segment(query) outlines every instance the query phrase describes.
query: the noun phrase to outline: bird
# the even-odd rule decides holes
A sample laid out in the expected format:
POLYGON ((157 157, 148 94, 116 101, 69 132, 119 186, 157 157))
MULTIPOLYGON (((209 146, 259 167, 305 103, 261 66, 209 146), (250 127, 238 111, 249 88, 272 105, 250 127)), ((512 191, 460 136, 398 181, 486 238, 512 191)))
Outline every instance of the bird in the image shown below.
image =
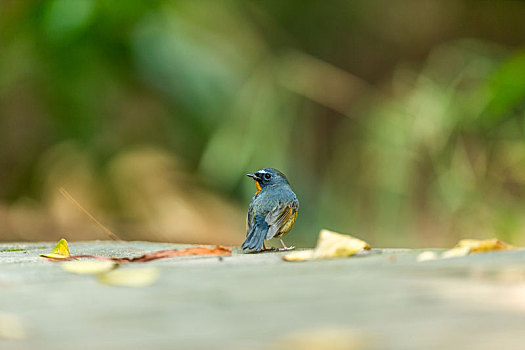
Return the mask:
POLYGON ((256 188, 256 192, 249 204, 247 220, 247 229, 246 238, 241 248, 246 252, 259 252, 266 249, 264 241, 274 238, 279 238, 282 245, 281 251, 296 249, 292 246, 287 248, 282 238, 285 235, 291 230, 295 223, 298 214, 299 204, 298 198, 291 188, 287 178, 283 173, 276 169, 272 168, 263 168, 252 174, 246 175, 254 179, 256 188))

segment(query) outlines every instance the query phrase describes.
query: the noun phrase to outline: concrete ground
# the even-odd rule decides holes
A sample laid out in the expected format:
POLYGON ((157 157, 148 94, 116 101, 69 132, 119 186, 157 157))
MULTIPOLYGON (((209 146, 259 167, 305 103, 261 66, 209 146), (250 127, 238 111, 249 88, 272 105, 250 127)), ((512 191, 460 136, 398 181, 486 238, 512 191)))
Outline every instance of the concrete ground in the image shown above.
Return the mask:
MULTIPOLYGON (((101 284, 92 275, 77 275, 64 271, 58 263, 49 262, 38 255, 51 250, 55 243, 0 244, 0 349, 214 349, 267 349, 297 347, 302 338, 313 345, 320 341, 326 348, 389 349, 525 349, 525 250, 498 252, 419 263, 415 260, 420 251, 404 250, 374 250, 366 256, 334 260, 293 263, 281 261, 282 253, 244 255, 235 251, 232 257, 179 257, 138 264, 128 264, 120 269, 130 269, 157 266, 161 275, 155 284, 144 287, 118 287, 101 284)), ((144 242, 97 242, 70 243, 72 254, 93 254, 111 256, 137 256, 150 251, 174 248, 176 245, 144 242)))

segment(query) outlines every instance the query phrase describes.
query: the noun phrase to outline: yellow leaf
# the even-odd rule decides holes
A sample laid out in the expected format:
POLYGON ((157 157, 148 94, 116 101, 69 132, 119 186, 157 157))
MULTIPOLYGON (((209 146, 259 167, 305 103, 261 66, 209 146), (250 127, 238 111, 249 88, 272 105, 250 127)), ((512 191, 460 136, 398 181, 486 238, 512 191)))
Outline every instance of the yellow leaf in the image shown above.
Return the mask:
POLYGON ((314 251, 315 250, 311 249, 309 250, 305 250, 292 252, 282 257, 286 261, 303 261, 310 260, 313 256, 314 251))
POLYGON ((441 257, 447 259, 445 258, 449 258, 462 257, 468 255, 471 251, 470 247, 466 246, 462 246, 464 247, 456 247, 452 249, 448 250, 443 253, 441 257))
POLYGON ((61 263, 63 269, 69 272, 79 274, 97 274, 107 272, 112 270, 118 266, 118 264, 112 261, 101 260, 83 260, 81 261, 70 261, 61 263))
POLYGON ((495 238, 492 239, 481 240, 471 239, 463 239, 457 243, 456 247, 466 247, 470 248, 470 252, 473 253, 485 252, 490 251, 509 250, 516 249, 512 246, 507 244, 501 240, 495 238))
POLYGON ((42 257, 56 259, 65 259, 69 257, 70 256, 70 252, 67 241, 66 240, 62 238, 53 249, 51 252, 52 253, 44 254, 39 255, 42 257))
POLYGON ((369 250, 370 246, 366 242, 348 235, 341 234, 331 231, 323 229, 321 230, 317 244, 313 254, 313 259, 323 259, 332 258, 347 257, 366 249, 369 250))
POLYGON ((425 251, 421 253, 420 253, 417 258, 417 261, 420 262, 433 260, 438 258, 437 254, 435 252, 431 251, 425 251))
POLYGON ((158 269, 149 267, 151 268, 118 269, 114 270, 105 273, 99 274, 97 280, 102 283, 115 286, 138 287, 147 286, 153 284, 159 277, 160 273, 158 269))
POLYGON ((365 242, 349 235, 345 235, 323 229, 320 232, 316 248, 314 250, 296 251, 283 256, 284 261, 304 261, 314 259, 327 259, 345 257, 353 255, 363 250, 369 250, 370 246, 365 242))

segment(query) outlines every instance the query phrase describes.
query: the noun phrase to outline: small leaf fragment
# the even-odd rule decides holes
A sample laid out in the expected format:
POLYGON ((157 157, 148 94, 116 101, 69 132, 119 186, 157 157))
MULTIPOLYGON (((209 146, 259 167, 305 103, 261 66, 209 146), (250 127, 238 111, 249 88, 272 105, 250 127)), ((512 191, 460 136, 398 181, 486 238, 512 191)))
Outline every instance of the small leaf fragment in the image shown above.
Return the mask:
POLYGON ((470 253, 477 253, 490 251, 509 250, 516 249, 512 246, 507 244, 503 241, 494 237, 493 239, 480 240, 474 239, 464 239, 458 242, 457 247, 466 247, 470 248, 470 253))
POLYGON ((39 255, 42 257, 54 259, 65 259, 69 257, 70 256, 70 252, 67 241, 63 238, 56 244, 56 245, 51 252, 52 253, 43 254, 39 255))
POLYGON ((112 270, 118 266, 118 264, 112 261, 108 260, 83 260, 79 261, 68 261, 62 263, 62 268, 67 271, 72 273, 81 274, 98 274, 107 272, 112 270))
POLYGON ((120 269, 114 270, 104 273, 98 275, 97 280, 102 283, 115 286, 136 287, 140 287, 147 286, 152 284, 159 278, 160 274, 159 269, 151 267, 146 268, 120 269))
POLYGON ((446 251, 440 256, 445 259, 450 258, 462 257, 468 255, 471 251, 470 247, 466 246, 462 246, 464 247, 456 247, 452 249, 446 251))
POLYGON ((418 255, 417 260, 418 262, 422 262, 427 261, 434 260, 438 258, 438 256, 435 252, 431 251, 424 251, 418 255))
POLYGON ((350 256, 365 249, 369 251, 370 247, 366 242, 349 235, 345 235, 324 229, 320 232, 317 245, 314 251, 313 258, 316 259, 322 259, 344 257, 350 256))
POLYGON ((311 249, 309 250, 295 251, 290 253, 283 256, 284 261, 304 261, 312 259, 314 251, 315 250, 311 249))

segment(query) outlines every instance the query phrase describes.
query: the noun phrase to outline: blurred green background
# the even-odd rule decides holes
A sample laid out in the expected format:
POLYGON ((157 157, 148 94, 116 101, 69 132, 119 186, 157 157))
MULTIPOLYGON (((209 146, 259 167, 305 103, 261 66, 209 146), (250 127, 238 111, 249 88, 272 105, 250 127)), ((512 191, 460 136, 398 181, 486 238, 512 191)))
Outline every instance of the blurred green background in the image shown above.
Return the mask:
POLYGON ((61 186, 99 220, 123 239, 240 245, 244 237, 246 208, 255 188, 245 174, 263 167, 275 167, 287 174, 302 204, 296 226, 284 241, 299 246, 314 246, 320 227, 356 235, 376 246, 407 247, 450 246, 460 238, 498 237, 516 244, 525 244, 525 3, 516 1, 312 1, 286 0, 263 1, 71 0, 35 1, 1 0, 0 5, 0 237, 1 241, 76 239, 107 239, 106 235, 58 191, 61 186))

